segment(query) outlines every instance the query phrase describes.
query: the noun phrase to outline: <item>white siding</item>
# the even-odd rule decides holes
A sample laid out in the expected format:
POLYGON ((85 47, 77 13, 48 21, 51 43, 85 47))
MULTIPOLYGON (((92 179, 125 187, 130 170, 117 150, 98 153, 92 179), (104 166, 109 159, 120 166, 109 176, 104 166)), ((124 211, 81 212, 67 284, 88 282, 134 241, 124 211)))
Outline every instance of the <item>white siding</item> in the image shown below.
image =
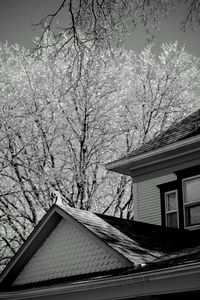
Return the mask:
POLYGON ((146 181, 140 182, 136 184, 137 195, 135 201, 136 199, 137 204, 135 206, 136 211, 134 217, 135 215, 135 220, 150 223, 152 224, 161 225, 161 216, 160 195, 160 191, 157 185, 175 180, 177 178, 175 174, 171 174, 169 175, 163 176, 152 179, 146 181))

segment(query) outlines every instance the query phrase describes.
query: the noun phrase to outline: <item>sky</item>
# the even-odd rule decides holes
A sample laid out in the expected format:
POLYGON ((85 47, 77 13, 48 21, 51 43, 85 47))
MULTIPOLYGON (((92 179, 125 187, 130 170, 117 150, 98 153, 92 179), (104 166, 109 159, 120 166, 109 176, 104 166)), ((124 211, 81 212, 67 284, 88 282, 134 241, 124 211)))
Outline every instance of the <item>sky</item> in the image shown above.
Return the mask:
MULTIPOLYGON (((3 42, 9 41, 9 44, 17 43, 30 49, 33 45, 33 38, 40 35, 40 28, 34 29, 31 24, 39 22, 46 14, 54 12, 62 0, 0 0, 0 41, 3 42)), ((179 6, 177 12, 172 12, 167 19, 163 21, 154 41, 155 47, 155 51, 159 51, 160 47, 163 42, 178 41, 180 45, 185 45, 188 52, 196 56, 200 57, 200 30, 194 32, 190 29, 185 33, 180 31, 179 27, 181 18, 183 17, 183 9, 179 6)), ((126 40, 125 46, 139 53, 145 46, 145 37, 144 30, 139 27, 126 40)))

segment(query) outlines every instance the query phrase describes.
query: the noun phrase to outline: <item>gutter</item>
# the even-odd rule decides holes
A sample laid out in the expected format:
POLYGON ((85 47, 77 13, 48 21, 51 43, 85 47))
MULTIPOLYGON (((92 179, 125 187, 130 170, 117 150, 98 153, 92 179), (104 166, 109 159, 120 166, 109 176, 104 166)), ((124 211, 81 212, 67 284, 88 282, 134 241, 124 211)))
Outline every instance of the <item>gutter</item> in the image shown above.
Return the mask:
MULTIPOLYGON (((153 294, 168 294, 173 292, 180 293, 192 291, 200 291, 199 276, 200 278, 200 262, 183 265, 149 271, 143 271, 136 273, 129 274, 112 277, 97 278, 92 280, 82 281, 53 286, 42 287, 26 290, 22 290, 0 293, 0 299, 10 299, 14 300, 21 299, 26 299, 40 297, 36 299, 41 299, 49 296, 66 294, 67 298, 68 299, 76 293, 80 292, 82 296, 84 292, 96 291, 97 295, 96 299, 98 299, 98 291, 103 289, 106 293, 106 289, 114 288, 113 291, 118 288, 124 291, 126 287, 131 287, 132 293, 131 297, 150 295, 148 291, 150 286, 153 294), (188 280, 187 277, 191 279, 192 274, 197 280, 188 280), (178 287, 177 286, 176 279, 181 281, 178 287), (170 284, 166 284, 169 279, 170 284), (194 282, 198 281, 198 285, 194 282)), ((113 297, 105 299, 118 299, 113 297)))
POLYGON ((180 147, 187 146, 191 145, 193 143, 200 142, 200 135, 196 135, 198 136, 188 138, 184 140, 179 141, 172 144, 166 145, 168 146, 159 147, 159 148, 154 150, 150 150, 147 152, 139 154, 135 154, 132 158, 130 153, 130 157, 125 157, 106 164, 105 166, 107 169, 112 171, 113 169, 118 167, 123 166, 130 163, 135 162, 148 158, 152 157, 156 155, 162 154, 169 151, 174 150, 180 147))

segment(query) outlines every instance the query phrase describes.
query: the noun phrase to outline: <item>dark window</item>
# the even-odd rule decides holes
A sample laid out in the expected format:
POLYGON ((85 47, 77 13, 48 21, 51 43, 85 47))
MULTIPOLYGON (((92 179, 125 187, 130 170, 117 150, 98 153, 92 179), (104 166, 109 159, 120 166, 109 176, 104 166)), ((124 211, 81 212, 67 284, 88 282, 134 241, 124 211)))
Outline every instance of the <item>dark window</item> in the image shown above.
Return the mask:
POLYGON ((186 228, 194 226, 200 224, 200 176, 197 177, 189 178, 183 180, 183 200, 184 212, 185 226, 186 228))
POLYGON ((173 190, 175 191, 170 191, 165 193, 165 218, 166 226, 169 227, 178 227, 178 205, 177 190, 173 190))
POLYGON ((160 192, 161 198, 161 209, 162 225, 169 227, 177 227, 182 228, 193 229, 200 228, 200 166, 196 166, 191 168, 186 169, 175 172, 177 176, 177 180, 159 185, 160 192))

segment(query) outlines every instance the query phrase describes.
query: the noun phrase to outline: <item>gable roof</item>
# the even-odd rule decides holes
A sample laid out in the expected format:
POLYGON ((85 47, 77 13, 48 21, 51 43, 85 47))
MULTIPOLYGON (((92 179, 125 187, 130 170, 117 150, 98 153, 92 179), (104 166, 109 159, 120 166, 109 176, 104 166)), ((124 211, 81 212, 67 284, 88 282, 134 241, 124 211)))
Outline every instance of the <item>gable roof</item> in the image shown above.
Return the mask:
POLYGON ((96 274, 126 268, 131 265, 126 259, 111 249, 100 240, 92 235, 75 221, 68 217, 62 219, 30 259, 16 278, 13 283, 13 286, 17 286, 35 284, 40 284, 49 281, 67 278, 75 278, 76 276, 96 274))
MULTIPOLYGON (((130 236, 124 231, 120 230, 120 228, 115 226, 110 222, 109 222, 105 215, 96 214, 91 212, 78 209, 74 209, 69 207, 64 206, 60 206, 64 211, 68 213, 79 222, 87 228, 107 244, 116 251, 121 254, 129 260, 132 264, 132 266, 137 266, 146 263, 147 261, 151 261, 163 255, 163 251, 160 249, 150 249, 145 247, 141 243, 130 236)), ((116 221, 116 223, 119 223, 121 219, 113 217, 116 221)))
MULTIPOLYGON (((91 214, 85 215, 82 211, 75 209, 60 207, 54 205, 38 225, 21 248, 2 273, 0 280, 0 284, 1 288, 10 288, 13 283, 15 286, 22 285, 39 284, 58 279, 66 279, 83 274, 99 274, 116 270, 127 268, 134 264, 125 256, 115 249, 115 243, 109 242, 107 233, 100 239, 98 235, 93 231, 89 229, 92 223, 95 228, 102 225, 103 221, 96 216, 89 223, 87 218, 91 218, 91 214), (100 219, 100 224, 94 226, 100 219), (89 224, 88 226, 84 226, 84 222, 89 224)), ((119 250, 123 251, 122 244, 119 250)), ((115 232, 111 233, 116 236, 115 232)), ((137 256, 135 261, 137 262, 137 256)))
POLYGON ((144 268, 140 266, 154 266, 153 261, 156 265, 160 266, 163 258, 165 262, 164 267, 170 266, 182 253, 183 260, 189 254, 191 259, 199 254, 199 233, 195 232, 181 231, 177 229, 163 227, 129 220, 125 220, 110 216, 102 215, 63 206, 54 205, 32 233, 25 243, 5 269, 0 277, 0 288, 9 289, 14 281, 13 287, 26 287, 32 285, 41 285, 48 281, 48 284, 71 280, 80 279, 81 275, 84 275, 84 279, 90 277, 121 273, 128 272, 134 272, 144 268), (82 247, 77 256, 74 252, 78 245, 82 247), (190 254, 196 249, 195 256, 190 254), (57 254, 51 257, 49 256, 53 253, 57 254), (195 247, 192 251, 190 247, 195 247), (77 265, 81 265, 80 269, 77 265), (89 268, 86 272, 86 267, 89 268))

